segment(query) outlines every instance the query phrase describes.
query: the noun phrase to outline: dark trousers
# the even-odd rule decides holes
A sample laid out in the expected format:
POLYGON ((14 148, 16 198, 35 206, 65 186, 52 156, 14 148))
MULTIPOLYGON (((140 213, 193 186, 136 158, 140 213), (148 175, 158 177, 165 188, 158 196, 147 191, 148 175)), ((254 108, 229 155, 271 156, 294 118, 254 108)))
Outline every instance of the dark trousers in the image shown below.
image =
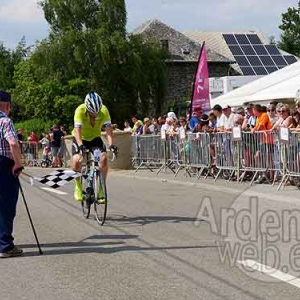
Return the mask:
POLYGON ((0 252, 4 252, 10 250, 14 247, 12 232, 13 232, 13 223, 16 213, 16 207, 18 199, 19 189, 19 183, 18 179, 14 177, 12 173, 12 169, 14 162, 6 157, 0 156, 0 252))

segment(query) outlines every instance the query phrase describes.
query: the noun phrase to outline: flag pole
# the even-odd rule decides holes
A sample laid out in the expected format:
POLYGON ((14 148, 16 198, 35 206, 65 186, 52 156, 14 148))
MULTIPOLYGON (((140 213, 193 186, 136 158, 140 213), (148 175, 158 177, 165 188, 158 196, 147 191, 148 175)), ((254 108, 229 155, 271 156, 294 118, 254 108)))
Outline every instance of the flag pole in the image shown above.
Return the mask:
POLYGON ((193 84, 191 99, 190 107, 189 112, 190 118, 192 117, 193 109, 193 102, 195 86, 197 74, 200 62, 200 61, 202 54, 205 44, 205 40, 202 44, 199 56, 197 65, 194 77, 193 84))

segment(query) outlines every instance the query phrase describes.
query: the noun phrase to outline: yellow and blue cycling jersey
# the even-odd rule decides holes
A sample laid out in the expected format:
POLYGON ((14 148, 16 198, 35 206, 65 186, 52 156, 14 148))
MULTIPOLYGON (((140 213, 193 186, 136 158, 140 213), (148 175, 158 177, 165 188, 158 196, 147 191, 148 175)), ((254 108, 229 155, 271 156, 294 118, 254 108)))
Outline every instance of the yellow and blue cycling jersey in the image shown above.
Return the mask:
MULTIPOLYGON (((94 126, 91 125, 90 121, 90 117, 86 109, 86 108, 85 104, 80 104, 75 111, 74 120, 74 128, 81 128, 82 141, 83 140, 87 141, 91 141, 93 140, 101 135, 101 130, 103 126, 106 127, 111 126, 111 118, 108 110, 106 106, 102 105, 100 112, 96 115, 95 122, 94 126)), ((73 129, 72 134, 72 136, 76 137, 75 136, 75 132, 73 129)))

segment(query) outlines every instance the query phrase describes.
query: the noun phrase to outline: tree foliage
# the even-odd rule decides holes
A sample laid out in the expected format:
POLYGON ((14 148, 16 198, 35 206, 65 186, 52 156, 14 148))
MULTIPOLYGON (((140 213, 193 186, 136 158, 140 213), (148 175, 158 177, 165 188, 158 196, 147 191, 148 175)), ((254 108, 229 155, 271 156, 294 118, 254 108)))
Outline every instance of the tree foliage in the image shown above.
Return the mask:
MULTIPOLYGON (((83 101, 85 94, 91 90, 96 90, 102 97, 104 102, 108 107, 114 120, 120 123, 131 115, 138 112, 142 114, 155 113, 160 113, 165 91, 165 61, 167 55, 160 45, 154 42, 144 42, 141 37, 127 34, 126 29, 127 14, 124 0, 103 0, 99 1, 91 0, 44 0, 39 2, 43 9, 45 17, 49 24, 51 29, 48 37, 35 45, 35 49, 28 59, 19 61, 14 67, 14 79, 15 87, 13 91, 15 102, 14 115, 19 121, 31 118, 37 118, 46 122, 50 120, 72 126, 74 109, 83 101)), ((4 50, 3 55, 7 55, 4 50)))
POLYGON ((279 46, 281 49, 297 56, 300 56, 300 1, 298 1, 298 6, 296 7, 289 7, 286 12, 282 14, 282 23, 279 27, 282 31, 281 37, 281 41, 279 42, 279 46))

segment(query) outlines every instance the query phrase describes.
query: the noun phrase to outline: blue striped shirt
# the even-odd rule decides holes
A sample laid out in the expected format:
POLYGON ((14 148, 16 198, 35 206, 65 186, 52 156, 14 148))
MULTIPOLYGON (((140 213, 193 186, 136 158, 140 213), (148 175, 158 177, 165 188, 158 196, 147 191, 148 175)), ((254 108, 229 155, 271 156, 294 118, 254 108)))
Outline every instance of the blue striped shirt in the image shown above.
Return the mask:
POLYGON ((3 112, 0 109, 0 155, 13 159, 13 157, 9 143, 11 141, 18 141, 18 138, 14 128, 12 120, 3 112))

